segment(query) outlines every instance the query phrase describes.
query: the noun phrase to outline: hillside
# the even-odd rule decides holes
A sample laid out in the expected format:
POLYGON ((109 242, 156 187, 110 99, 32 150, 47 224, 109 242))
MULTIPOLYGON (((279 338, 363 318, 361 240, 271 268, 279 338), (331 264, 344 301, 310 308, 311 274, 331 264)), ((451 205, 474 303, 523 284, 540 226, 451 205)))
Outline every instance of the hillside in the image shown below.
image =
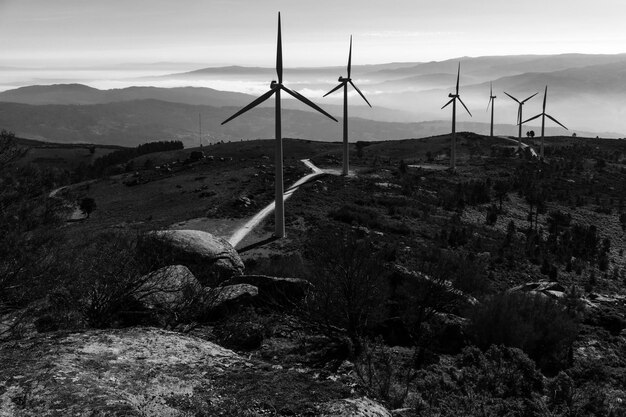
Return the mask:
MULTIPOLYGON (((547 142, 545 162, 515 153, 509 141, 462 131, 459 135, 457 172, 448 171, 449 136, 355 144, 350 148, 353 176, 326 174, 300 187, 286 204, 287 238, 272 240, 273 220, 271 215, 233 250, 224 240, 273 199, 273 140, 224 143, 199 148, 150 153, 109 169, 99 178, 81 178, 62 161, 56 165, 34 160, 22 166, 1 167, 3 214, 0 265, 8 274, 0 276, 0 360, 7 364, 0 378, 4 392, 1 412, 40 416, 50 405, 77 413, 187 415, 342 415, 355 408, 376 416, 404 415, 476 416, 548 410, 553 416, 624 414, 626 302, 626 218, 623 198, 626 193, 626 142, 603 139, 555 137, 547 142), (194 236, 181 246, 161 236, 194 236), (83 212, 77 206, 84 201, 94 202, 83 212)), ((342 148, 338 143, 290 139, 284 142, 286 185, 309 172, 300 159, 309 158, 320 168, 339 168, 342 148)))

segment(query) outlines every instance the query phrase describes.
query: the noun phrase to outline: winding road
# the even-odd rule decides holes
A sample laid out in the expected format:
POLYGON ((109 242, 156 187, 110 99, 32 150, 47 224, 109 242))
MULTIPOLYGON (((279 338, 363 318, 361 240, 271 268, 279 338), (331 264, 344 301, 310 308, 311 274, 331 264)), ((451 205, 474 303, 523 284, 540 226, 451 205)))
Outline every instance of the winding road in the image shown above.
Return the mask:
MULTIPOLYGON (((260 211, 246 223, 235 231, 227 241, 234 247, 240 242, 264 219, 275 209, 275 201, 265 207, 260 211)), ((314 172, 308 174, 301 178, 283 193, 285 202, 299 187, 299 186, 320 175, 326 173, 337 175, 340 174, 339 170, 323 170, 314 165, 309 159, 303 159, 302 162, 314 172)))

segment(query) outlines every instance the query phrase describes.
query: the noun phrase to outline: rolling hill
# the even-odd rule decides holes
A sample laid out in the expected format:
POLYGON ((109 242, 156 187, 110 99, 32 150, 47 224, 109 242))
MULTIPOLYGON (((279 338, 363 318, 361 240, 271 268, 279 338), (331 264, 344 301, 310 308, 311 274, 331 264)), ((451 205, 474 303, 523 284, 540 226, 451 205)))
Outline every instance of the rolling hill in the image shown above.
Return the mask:
MULTIPOLYGON (((132 101, 87 105, 31 105, 12 103, 0 103, 0 125, 22 137, 65 143, 94 143, 124 146, 135 146, 145 142, 159 140, 181 140, 187 146, 198 145, 198 113, 203 114, 203 139, 214 142, 218 140, 235 141, 260 138, 270 138, 274 136, 274 112, 272 108, 258 108, 250 111, 243 117, 223 126, 219 124, 237 110, 237 107, 222 107, 198 106, 155 100, 136 100, 132 101)), ((414 138, 449 133, 451 124, 447 121, 432 121, 412 123, 382 122, 359 118, 350 118, 350 138, 351 142, 379 140, 414 138)), ((283 136, 328 141, 339 141, 341 137, 341 126, 317 114, 308 111, 292 110, 283 110, 283 136)), ((487 133, 489 128, 488 124, 472 122, 459 122, 456 129, 487 133)), ((496 134, 515 135, 518 129, 513 125, 496 125, 496 134)), ((561 128, 547 130, 550 135, 564 134, 561 128)), ((579 135, 592 136, 587 132, 578 132, 579 135)))

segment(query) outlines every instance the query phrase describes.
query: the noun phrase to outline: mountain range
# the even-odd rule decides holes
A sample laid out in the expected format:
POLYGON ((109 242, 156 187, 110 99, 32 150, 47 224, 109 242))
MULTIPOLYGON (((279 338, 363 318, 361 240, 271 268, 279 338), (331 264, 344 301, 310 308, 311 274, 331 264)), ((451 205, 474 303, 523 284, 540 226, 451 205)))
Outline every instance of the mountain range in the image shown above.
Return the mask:
MULTIPOLYGON (((523 98, 540 93, 524 105, 524 119, 540 113, 543 90, 548 85, 547 112, 571 129, 551 128, 551 134, 576 134, 586 136, 623 137, 626 125, 626 54, 610 55, 567 54, 539 56, 534 55, 461 58, 437 62, 353 65, 353 78, 374 106, 370 110, 355 93, 350 97, 350 140, 397 139, 447 133, 450 129, 450 109, 440 110, 455 85, 459 62, 461 66, 461 97, 473 113, 474 118, 458 113, 459 128, 486 134, 489 114, 485 111, 491 82, 496 96, 496 119, 498 134, 516 134, 517 104, 503 93, 523 98)), ((122 145, 132 145, 154 139, 180 138, 190 144, 198 141, 198 113, 202 114, 202 128, 205 138, 236 140, 273 136, 272 100, 265 102, 262 107, 224 126, 220 126, 221 121, 256 98, 258 92, 266 90, 275 73, 272 68, 231 66, 202 69, 153 77, 128 78, 128 87, 104 90, 80 84, 33 85, 0 92, 0 127, 12 130, 23 136, 65 142, 95 142, 122 145), (198 86, 222 85, 237 86, 238 81, 246 84, 236 92, 198 86)), ((285 83, 313 100, 334 115, 342 115, 341 94, 335 94, 322 99, 322 95, 334 86, 336 77, 345 72, 345 67, 322 67, 318 68, 285 68, 285 83)), ((283 131, 286 136, 339 141, 340 127, 313 114, 296 100, 287 99, 282 101, 286 112, 283 131)), ((538 124, 532 124, 523 130, 537 129, 538 124)))

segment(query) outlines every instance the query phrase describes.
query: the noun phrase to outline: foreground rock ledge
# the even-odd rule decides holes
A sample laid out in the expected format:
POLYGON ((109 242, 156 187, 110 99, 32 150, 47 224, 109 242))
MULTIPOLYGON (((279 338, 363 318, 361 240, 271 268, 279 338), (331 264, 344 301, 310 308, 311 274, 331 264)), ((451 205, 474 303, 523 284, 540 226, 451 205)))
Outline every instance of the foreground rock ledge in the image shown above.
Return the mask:
POLYGON ((337 382, 317 379, 311 375, 245 359, 234 352, 200 338, 154 328, 137 327, 122 329, 92 330, 81 333, 52 333, 0 344, 0 416, 145 416, 240 415, 242 410, 267 413, 262 405, 269 400, 277 403, 286 398, 292 400, 293 415, 362 416, 389 416, 388 412, 378 404, 368 399, 341 400, 341 392, 346 389, 337 382))
POLYGON ((129 329, 91 331, 66 335, 56 334, 0 345, 0 362, 4 371, 0 374, 0 416, 97 415, 179 415, 172 399, 192 395, 196 387, 200 385, 203 368, 223 369, 242 361, 236 353, 201 339, 153 328, 131 328, 129 329))

